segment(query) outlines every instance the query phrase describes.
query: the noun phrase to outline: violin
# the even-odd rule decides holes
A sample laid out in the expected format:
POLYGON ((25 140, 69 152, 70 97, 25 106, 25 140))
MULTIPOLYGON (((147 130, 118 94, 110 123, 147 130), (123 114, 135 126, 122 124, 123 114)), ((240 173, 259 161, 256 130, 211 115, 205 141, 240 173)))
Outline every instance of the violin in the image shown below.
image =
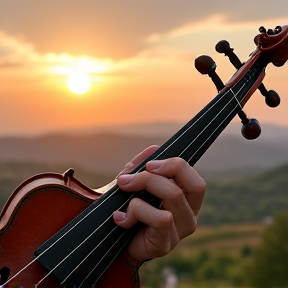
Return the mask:
MULTIPOLYGON (((64 174, 50 173, 39 174, 23 182, 11 195, 0 214, 0 288, 17 287, 31 288, 62 287, 113 287, 135 287, 134 277, 137 271, 130 268, 123 255, 126 245, 140 229, 142 224, 138 223, 129 229, 124 229, 116 225, 111 216, 115 210, 125 211, 131 199, 137 197, 158 208, 162 201, 144 190, 132 193, 126 193, 120 190, 115 181, 107 186, 104 193, 100 193, 86 186, 74 177, 74 169, 68 169, 64 174), (117 266, 128 272, 127 284, 112 286, 98 286, 111 270, 117 273, 117 266)), ((233 118, 238 114, 243 125, 241 134, 248 139, 255 139, 260 135, 261 129, 257 119, 249 119, 242 108, 258 88, 263 95, 268 106, 275 107, 280 104, 280 96, 273 90, 267 90, 262 82, 265 76, 265 68, 270 62, 278 67, 284 65, 288 58, 288 25, 267 30, 263 27, 259 28, 260 33, 254 39, 256 47, 246 62, 241 63, 228 42, 222 39, 216 46, 216 51, 225 54, 237 70, 225 85, 216 73, 216 64, 208 55, 202 55, 195 59, 195 67, 202 74, 208 74, 218 90, 217 96, 156 151, 129 173, 138 173, 145 170, 145 164, 151 160, 181 157, 192 166, 197 162, 233 118)))

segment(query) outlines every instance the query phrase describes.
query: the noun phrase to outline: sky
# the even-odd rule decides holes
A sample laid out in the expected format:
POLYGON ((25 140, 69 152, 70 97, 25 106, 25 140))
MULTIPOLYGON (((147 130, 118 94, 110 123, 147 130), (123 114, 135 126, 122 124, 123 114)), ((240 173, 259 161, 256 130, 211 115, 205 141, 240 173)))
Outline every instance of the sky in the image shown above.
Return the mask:
MULTIPOLYGON (((227 58, 215 51, 215 44, 222 39, 228 40, 241 61, 246 61, 250 53, 256 49, 253 39, 262 25, 267 28, 288 24, 287 0, 278 0, 276 5, 272 5, 270 1, 241 1, 144 0, 40 0, 0 0, 0 135, 35 135, 49 132, 76 129, 95 126, 170 121, 185 123, 191 118, 218 93, 209 78, 198 73, 194 67, 194 59, 201 54, 211 55, 217 65, 217 71, 224 83, 236 72, 227 58), (76 84, 81 76, 89 77, 90 89, 84 94, 75 94, 67 86, 67 79, 74 75, 70 80, 71 85, 76 84)), ((264 125, 272 124, 284 126, 288 126, 288 64, 277 68, 270 64, 267 69, 267 74, 263 82, 268 89, 276 90, 281 98, 280 106, 272 109, 266 106, 263 97, 259 92, 255 93, 244 109, 249 116, 257 118, 264 125)))

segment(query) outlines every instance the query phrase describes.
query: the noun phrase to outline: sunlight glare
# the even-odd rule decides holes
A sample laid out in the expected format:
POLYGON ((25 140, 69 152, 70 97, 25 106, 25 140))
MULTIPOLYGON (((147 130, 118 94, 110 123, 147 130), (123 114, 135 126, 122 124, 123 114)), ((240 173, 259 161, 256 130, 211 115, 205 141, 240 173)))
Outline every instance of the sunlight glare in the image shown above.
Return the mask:
POLYGON ((67 85, 70 91, 76 94, 83 94, 87 92, 90 88, 91 84, 91 81, 88 75, 82 72, 78 72, 70 75, 67 80, 67 85))

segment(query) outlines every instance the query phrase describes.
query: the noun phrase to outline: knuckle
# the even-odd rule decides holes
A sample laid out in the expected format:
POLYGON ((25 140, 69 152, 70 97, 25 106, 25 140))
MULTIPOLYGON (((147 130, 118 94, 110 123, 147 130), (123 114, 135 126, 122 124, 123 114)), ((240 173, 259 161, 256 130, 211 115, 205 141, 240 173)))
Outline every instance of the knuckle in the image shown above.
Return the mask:
POLYGON ((129 209, 134 210, 132 211, 136 211, 139 210, 142 205, 142 200, 139 198, 132 198, 130 201, 129 205, 129 209))
POLYGON ((190 235, 194 233, 197 227, 197 217, 193 215, 191 218, 190 223, 190 225, 187 225, 185 230, 181 235, 180 239, 182 239, 189 236, 190 235))
POLYGON ((205 194, 207 186, 205 180, 204 182, 203 178, 199 177, 199 181, 198 182, 200 183, 197 183, 197 192, 200 194, 205 194))
POLYGON ((178 186, 175 184, 171 190, 170 197, 170 201, 174 203, 178 203, 177 202, 182 200, 184 196, 183 190, 178 186))
POLYGON ((145 183, 146 183, 146 182, 149 178, 150 173, 149 172, 145 170, 145 171, 140 172, 135 174, 139 180, 140 178, 142 182, 145 183))
POLYGON ((186 169, 189 164, 183 159, 179 157, 175 157, 170 160, 173 161, 173 167, 174 167, 176 171, 180 171, 180 173, 186 169))
POLYGON ((161 225, 163 227, 169 227, 173 224, 174 220, 174 218, 172 212, 168 211, 163 211, 161 222, 160 226, 161 225))
POLYGON ((197 227, 197 218, 193 215, 192 217, 191 224, 187 230, 187 235, 185 237, 190 235, 194 233, 197 227))

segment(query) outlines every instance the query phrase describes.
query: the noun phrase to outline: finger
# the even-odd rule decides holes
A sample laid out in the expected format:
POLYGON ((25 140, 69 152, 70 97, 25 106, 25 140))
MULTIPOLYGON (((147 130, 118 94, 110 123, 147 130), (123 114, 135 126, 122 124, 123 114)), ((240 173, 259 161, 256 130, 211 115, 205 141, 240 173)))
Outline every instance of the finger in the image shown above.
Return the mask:
POLYGON ((130 253, 138 259, 147 259, 165 255, 175 247, 179 241, 179 237, 174 222, 172 212, 157 209, 138 198, 133 198, 129 205, 127 213, 116 211, 114 212, 113 217, 117 225, 127 229, 133 226, 138 220, 147 226, 146 229, 141 229, 141 232, 134 237, 133 241, 138 244, 128 248, 136 250, 130 253), (143 243, 143 245, 139 245, 139 243, 143 243), (121 215, 120 219, 117 218, 121 215), (141 252, 141 246, 143 249, 141 252))
MULTIPOLYGON (((174 181, 160 175, 158 175, 145 171, 140 173, 131 175, 129 174, 121 175, 118 179, 118 184, 121 189, 127 191, 133 191, 146 190, 160 199, 162 199, 162 205, 164 209, 169 211, 173 214, 175 223, 179 236, 181 239, 193 233, 196 227, 196 218, 182 190, 174 181)), ((152 221, 155 220, 152 216, 152 221)))
POLYGON ((120 211, 116 211, 113 213, 113 217, 116 223, 120 226, 127 229, 130 228, 139 221, 142 222, 148 226, 154 228, 159 228, 164 225, 165 227, 173 222, 173 218, 172 214, 168 211, 160 210, 150 205, 144 201, 138 198, 133 198, 130 202, 126 213, 120 211))
POLYGON ((173 181, 163 176, 147 172, 148 171, 142 171, 144 172, 133 174, 128 174, 120 175, 117 180, 120 189, 126 191, 134 192, 138 191, 145 190, 149 192, 160 199, 169 201, 170 198, 172 203, 175 198, 186 198, 181 188, 173 181))
POLYGON ((162 160, 150 161, 146 164, 146 168, 149 172, 169 178, 172 178, 183 190, 185 194, 186 198, 190 205, 196 215, 198 215, 200 208, 201 207, 206 189, 206 184, 194 168, 190 166, 187 162, 180 158, 169 158, 171 159, 162 160))
POLYGON ((160 147, 156 145, 152 145, 147 148, 134 157, 131 161, 127 163, 122 171, 118 174, 116 178, 120 175, 123 174, 131 172, 136 166, 146 159, 160 147))

